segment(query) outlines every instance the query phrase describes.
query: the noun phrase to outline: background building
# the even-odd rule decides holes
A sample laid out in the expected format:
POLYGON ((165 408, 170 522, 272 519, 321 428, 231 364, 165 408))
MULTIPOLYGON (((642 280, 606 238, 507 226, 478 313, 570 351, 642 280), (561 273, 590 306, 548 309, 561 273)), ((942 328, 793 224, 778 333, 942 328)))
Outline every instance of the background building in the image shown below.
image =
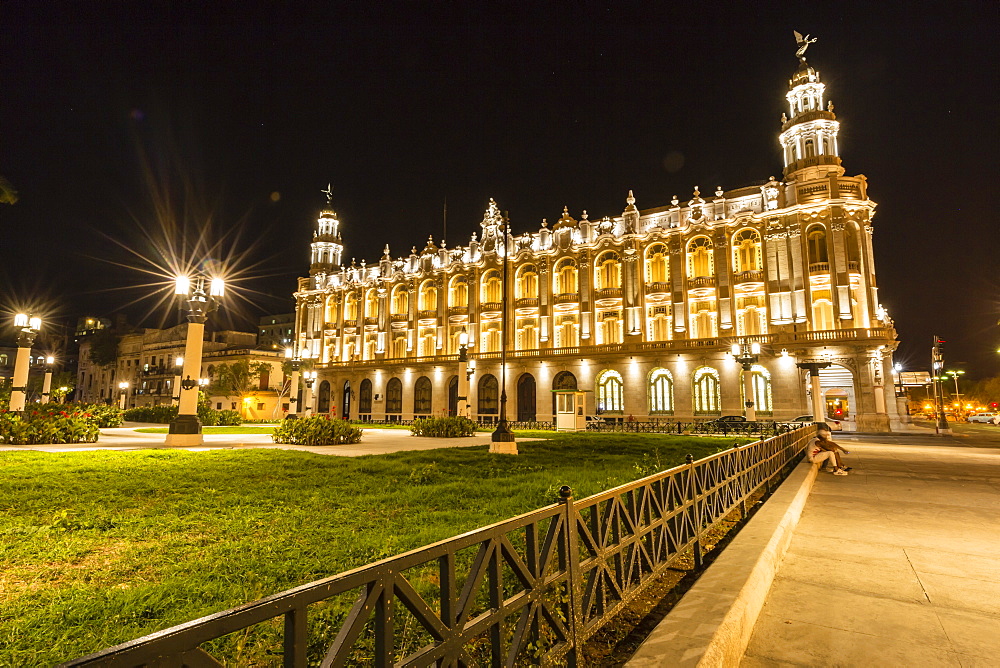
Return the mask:
POLYGON ((778 138, 784 157, 783 177, 732 190, 694 191, 690 199, 640 211, 630 191, 622 214, 594 220, 585 211, 575 220, 566 209, 552 225, 518 235, 509 234, 501 208, 491 200, 476 235, 465 246, 440 247, 430 238, 422 250, 394 258, 388 247, 378 263, 343 266, 340 221, 330 206, 321 212, 311 247, 310 277, 298 280, 295 329, 297 349, 319 361, 318 407, 342 416, 399 419, 456 412, 460 336, 468 334, 470 357, 477 362, 468 397, 475 417, 489 420, 498 414, 500 346, 507 337, 509 417, 519 420, 552 420, 555 388, 588 390, 588 410, 614 419, 670 417, 685 419, 744 413, 744 372, 729 352, 733 343, 760 343, 764 351, 749 373, 758 418, 788 419, 811 412, 806 373, 796 363, 830 363, 819 374, 829 414, 862 431, 886 431, 899 421, 892 385, 891 354, 896 345, 893 323, 879 303, 872 247, 874 204, 869 198, 865 176, 846 176, 840 159, 839 125, 818 72, 801 57, 790 83, 778 138), (503 304, 510 307, 507 332, 500 327, 503 304), (509 258, 507 286, 502 280, 504 256, 509 258))

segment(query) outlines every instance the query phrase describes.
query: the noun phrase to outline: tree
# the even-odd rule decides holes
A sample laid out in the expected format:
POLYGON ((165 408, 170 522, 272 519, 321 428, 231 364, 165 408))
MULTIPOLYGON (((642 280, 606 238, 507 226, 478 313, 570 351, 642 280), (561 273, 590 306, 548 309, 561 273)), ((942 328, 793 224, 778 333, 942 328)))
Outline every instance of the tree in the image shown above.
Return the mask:
POLYGON ((242 360, 231 363, 224 363, 216 367, 214 379, 209 389, 209 394, 226 396, 227 398, 238 397, 241 414, 246 418, 244 399, 258 390, 261 373, 271 372, 271 365, 266 362, 242 360))
POLYGON ((0 175, 0 203, 9 204, 15 204, 18 200, 19 196, 17 191, 11 183, 7 179, 0 175))
POLYGON ((114 364, 117 359, 120 338, 112 329, 100 329, 89 337, 90 346, 89 355, 89 360, 94 364, 102 367, 114 364))

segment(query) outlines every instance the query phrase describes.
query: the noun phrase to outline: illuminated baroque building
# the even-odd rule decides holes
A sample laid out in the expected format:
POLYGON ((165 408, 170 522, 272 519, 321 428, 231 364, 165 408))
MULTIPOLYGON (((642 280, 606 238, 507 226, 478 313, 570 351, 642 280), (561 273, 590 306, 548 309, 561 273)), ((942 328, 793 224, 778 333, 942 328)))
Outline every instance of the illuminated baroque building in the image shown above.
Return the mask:
POLYGON ((615 419, 695 418, 744 413, 744 372, 730 352, 733 343, 761 343, 763 353, 750 370, 758 419, 788 419, 811 412, 808 375, 797 363, 831 363, 819 372, 826 406, 850 428, 885 432, 899 421, 891 383, 891 354, 896 345, 894 326, 878 300, 872 245, 872 220, 876 204, 869 199, 865 176, 845 176, 838 141, 839 125, 817 71, 802 58, 790 84, 778 140, 784 155, 783 179, 726 191, 694 192, 690 199, 640 211, 630 191, 621 215, 594 220, 584 211, 578 221, 565 209, 555 224, 521 234, 505 234, 505 218, 493 200, 467 246, 438 247, 433 241, 403 257, 392 257, 388 246, 378 263, 343 266, 339 218, 329 205, 320 215, 311 248, 310 277, 300 279, 296 296, 296 345, 319 360, 318 410, 352 418, 398 419, 454 413, 458 405, 458 355, 462 331, 467 333, 469 358, 477 361, 468 396, 472 417, 488 419, 498 416, 500 337, 507 336, 509 420, 552 420, 555 389, 577 388, 588 391, 588 411, 615 419), (505 247, 508 253, 509 331, 500 330, 504 287, 501 273, 505 247))

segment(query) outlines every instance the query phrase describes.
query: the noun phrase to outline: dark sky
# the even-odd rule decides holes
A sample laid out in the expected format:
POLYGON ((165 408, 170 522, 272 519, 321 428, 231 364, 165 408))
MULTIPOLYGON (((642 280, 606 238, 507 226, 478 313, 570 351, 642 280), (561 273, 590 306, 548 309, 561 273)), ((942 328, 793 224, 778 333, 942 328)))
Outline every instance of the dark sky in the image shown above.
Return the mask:
POLYGON ((568 205, 573 217, 620 215, 628 188, 634 190, 640 209, 663 205, 675 194, 687 200, 694 186, 729 189, 781 175, 777 137, 788 79, 796 66, 792 29, 819 37, 807 55, 824 80, 842 125, 840 147, 847 174, 866 174, 877 209, 874 238, 881 299, 896 322, 902 344, 898 358, 910 369, 926 368, 932 333, 948 339, 948 366, 963 365, 971 377, 1000 373, 998 176, 998 3, 852 3, 642 4, 640 10, 540 3, 528 12, 484 13, 484 4, 333 4, 324 13, 299 14, 298 4, 211 3, 212 13, 191 12, 192 3, 31 3, 6 3, 0 63, 0 172, 20 191, 20 202, 0 209, 0 308, 40 307, 66 318, 123 311, 148 325, 172 324, 176 316, 151 297, 126 305, 153 292, 145 263, 122 248, 156 259, 155 239, 169 235, 179 252, 200 230, 216 244, 212 256, 235 258, 244 269, 240 287, 255 303, 233 307, 230 317, 288 311, 295 277, 308 271, 308 245, 324 187, 331 181, 349 258, 375 260, 386 242, 397 256, 442 234, 442 206, 447 198, 449 244, 467 243, 490 196, 509 212, 515 232, 537 228, 568 205), (342 6, 366 8, 366 14, 348 14, 342 6))

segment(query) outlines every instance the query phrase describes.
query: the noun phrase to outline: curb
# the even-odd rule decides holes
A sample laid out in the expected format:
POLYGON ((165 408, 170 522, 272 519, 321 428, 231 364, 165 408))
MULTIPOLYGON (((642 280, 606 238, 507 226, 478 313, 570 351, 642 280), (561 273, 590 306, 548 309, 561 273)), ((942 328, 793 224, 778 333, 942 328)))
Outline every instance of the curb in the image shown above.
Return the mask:
POLYGON ((818 466, 805 462, 799 464, 671 611, 658 625, 626 664, 627 668, 642 668, 667 665, 674 666, 723 667, 740 665, 754 627, 818 474, 818 466))

